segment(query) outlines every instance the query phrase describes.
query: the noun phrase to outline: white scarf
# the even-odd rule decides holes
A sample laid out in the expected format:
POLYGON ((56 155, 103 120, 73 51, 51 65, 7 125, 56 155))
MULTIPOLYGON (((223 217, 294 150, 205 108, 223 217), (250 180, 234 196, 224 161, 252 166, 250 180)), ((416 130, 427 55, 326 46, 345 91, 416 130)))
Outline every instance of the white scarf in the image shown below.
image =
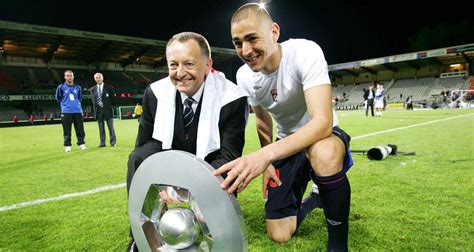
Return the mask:
MULTIPOLYGON (((210 72, 207 77, 204 84, 205 86, 201 101, 201 110, 199 118, 196 146, 196 156, 203 159, 210 153, 220 149, 220 134, 218 125, 219 121, 220 111, 223 106, 246 95, 238 86, 221 76, 210 72)), ((162 142, 162 149, 171 149, 174 132, 176 89, 169 77, 160 80, 151 84, 151 88, 154 94, 157 98, 157 108, 155 117, 154 128, 152 137, 162 142)))

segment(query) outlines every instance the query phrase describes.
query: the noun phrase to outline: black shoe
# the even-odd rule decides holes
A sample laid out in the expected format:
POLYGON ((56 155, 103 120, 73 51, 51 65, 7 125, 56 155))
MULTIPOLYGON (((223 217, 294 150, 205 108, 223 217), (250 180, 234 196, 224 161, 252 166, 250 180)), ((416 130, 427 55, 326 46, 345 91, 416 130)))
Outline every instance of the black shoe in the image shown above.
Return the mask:
POLYGON ((132 238, 129 243, 127 247, 126 252, 137 252, 139 251, 137 246, 136 243, 133 238, 132 238))
POLYGON ((100 148, 107 146, 104 144, 101 144, 97 147, 100 148))

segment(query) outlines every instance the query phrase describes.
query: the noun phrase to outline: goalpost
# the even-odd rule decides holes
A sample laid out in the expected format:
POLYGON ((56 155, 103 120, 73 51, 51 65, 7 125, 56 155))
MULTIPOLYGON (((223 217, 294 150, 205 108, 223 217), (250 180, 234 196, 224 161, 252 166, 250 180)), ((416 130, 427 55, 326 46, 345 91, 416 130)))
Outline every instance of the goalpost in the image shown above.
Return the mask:
POLYGON ((135 114, 134 113, 135 106, 120 106, 116 108, 117 117, 119 120, 130 119, 136 118, 135 114))

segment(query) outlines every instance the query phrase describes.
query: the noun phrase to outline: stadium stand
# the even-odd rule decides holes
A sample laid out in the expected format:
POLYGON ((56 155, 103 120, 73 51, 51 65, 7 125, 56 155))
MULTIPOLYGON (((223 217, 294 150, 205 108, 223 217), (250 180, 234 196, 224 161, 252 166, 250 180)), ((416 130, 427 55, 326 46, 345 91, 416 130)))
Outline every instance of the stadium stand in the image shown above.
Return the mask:
POLYGON ((32 90, 32 83, 28 77, 28 73, 26 68, 20 67, 16 67, 4 66, 2 71, 5 78, 2 78, 2 82, 1 86, 7 88, 11 94, 17 94, 21 92, 27 92, 32 90))
MULTIPOLYGON (((14 115, 25 121, 32 112, 39 118, 41 114, 49 114, 58 115, 59 109, 54 99, 54 92, 58 84, 63 81, 63 74, 66 69, 71 69, 75 75, 75 82, 84 87, 84 111, 90 111, 91 107, 88 89, 95 84, 93 77, 94 72, 102 72, 105 78, 105 82, 115 87, 117 95, 116 106, 133 106, 140 101, 146 86, 155 81, 167 76, 165 51, 166 41, 115 35, 9 22, 0 20, 0 113, 0 121, 11 121, 14 115)), ((328 70, 333 86, 333 98, 338 97, 338 104, 345 108, 361 108, 363 103, 363 91, 371 81, 378 80, 385 83, 386 94, 390 96, 388 102, 401 103, 409 95, 413 95, 415 100, 430 100, 438 99, 441 90, 472 90, 474 86, 474 78, 468 75, 474 72, 474 44, 469 44, 344 63, 329 65, 328 70)), ((233 49, 211 47, 214 67, 235 82, 235 73, 241 64, 233 49)))
POLYGON ((350 95, 352 91, 355 87, 354 85, 338 85, 340 86, 336 86, 333 90, 333 97, 338 97, 339 101, 341 102, 345 102, 350 95))
POLYGON ((19 91, 20 89, 20 84, 15 78, 11 76, 10 72, 5 69, 1 69, 0 72, 0 82, 1 84, 0 89, 0 93, 5 94, 11 94, 12 92, 19 91))
POLYGON ((466 82, 466 78, 464 77, 449 77, 447 78, 440 78, 439 85, 448 89, 453 90, 457 90, 462 89, 462 88, 466 82))
POLYGON ((423 95, 426 97, 430 97, 433 95, 439 95, 442 91, 451 90, 449 91, 456 90, 461 90, 468 85, 469 82, 467 78, 463 77, 450 77, 446 78, 440 78, 435 81, 428 91, 423 95))
POLYGON ((368 88, 368 83, 362 83, 358 85, 357 85, 353 88, 351 90, 349 94, 348 99, 346 103, 349 105, 354 105, 358 104, 359 105, 363 104, 364 99, 363 98, 364 91, 363 90, 368 88))
POLYGON ((404 102, 409 95, 413 95, 413 100, 416 101, 423 100, 429 98, 425 96, 426 93, 437 80, 433 77, 425 77, 427 78, 413 79, 408 79, 398 80, 394 81, 393 85, 388 89, 386 93, 390 95, 395 101, 404 102), (400 99, 400 94, 402 94, 402 99, 400 99))

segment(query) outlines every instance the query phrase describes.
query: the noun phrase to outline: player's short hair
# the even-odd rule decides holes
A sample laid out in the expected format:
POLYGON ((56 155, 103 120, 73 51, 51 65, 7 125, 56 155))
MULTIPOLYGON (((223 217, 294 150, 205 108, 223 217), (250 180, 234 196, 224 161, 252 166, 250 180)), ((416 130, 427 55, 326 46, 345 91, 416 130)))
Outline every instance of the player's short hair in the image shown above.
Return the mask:
POLYGON ((182 43, 191 40, 193 40, 197 42, 200 48, 203 55, 204 56, 209 59, 210 57, 211 59, 211 50, 208 42, 206 38, 203 36, 197 33, 193 32, 182 32, 177 34, 176 34, 169 40, 167 44, 166 49, 174 42, 177 41, 182 43))
POLYGON ((261 19, 259 20, 266 20, 270 22, 271 23, 273 23, 273 20, 268 11, 259 4, 257 3, 247 3, 238 8, 234 13, 231 19, 231 24, 238 22, 251 16, 251 15, 255 15, 261 19))

